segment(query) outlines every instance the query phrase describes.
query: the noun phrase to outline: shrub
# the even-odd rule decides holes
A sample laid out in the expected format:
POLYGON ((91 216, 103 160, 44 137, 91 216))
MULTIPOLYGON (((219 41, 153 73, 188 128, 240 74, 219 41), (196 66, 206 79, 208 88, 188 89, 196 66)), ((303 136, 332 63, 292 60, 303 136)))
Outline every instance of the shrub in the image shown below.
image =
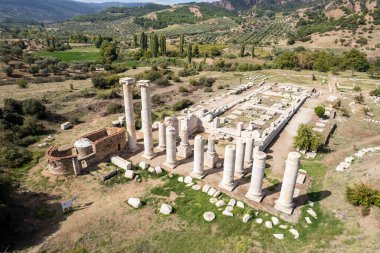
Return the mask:
POLYGON ((217 87, 219 90, 224 89, 224 86, 222 85, 218 85, 218 87, 217 87))
POLYGON ((28 115, 35 116, 38 118, 40 118, 44 116, 46 112, 46 108, 39 100, 33 99, 27 99, 22 102, 22 108, 24 113, 28 115))
POLYGON ((165 77, 161 77, 163 78, 158 78, 155 82, 158 86, 163 87, 169 86, 170 84, 169 80, 165 77))
POLYGON ((361 184, 356 184, 352 187, 347 186, 346 193, 346 200, 351 204, 355 206, 371 207, 374 206, 380 207, 380 191, 373 188, 369 185, 368 184, 360 183, 361 184))
POLYGON ((185 100, 182 100, 174 104, 172 108, 173 108, 174 111, 180 111, 184 109, 189 107, 194 104, 194 102, 188 99, 183 99, 185 100))
POLYGON ((364 97, 360 92, 360 94, 354 97, 355 102, 359 104, 365 103, 364 102, 364 97))
POLYGON ((188 91, 188 89, 183 86, 180 86, 179 88, 179 92, 182 93, 187 93, 188 91))
POLYGON ((1 166, 12 167, 18 167, 31 160, 32 156, 31 152, 25 148, 14 145, 9 144, 7 145, 1 145, 0 148, 0 162, 1 166))
POLYGON ((152 103, 155 105, 159 105, 163 103, 164 102, 161 97, 160 95, 156 94, 152 96, 152 103))
POLYGON ((123 106, 119 104, 111 103, 112 104, 108 104, 106 110, 107 114, 111 114, 122 113, 124 110, 123 106))
POLYGON ((7 98, 5 99, 4 100, 4 108, 3 108, 5 112, 12 113, 22 114, 23 110, 22 109, 22 103, 19 101, 15 99, 11 98, 7 98))
POLYGON ((106 76, 99 74, 97 74, 92 77, 92 81, 93 87, 100 89, 106 89, 110 87, 109 83, 105 77, 106 76))
POLYGON ((311 126, 305 124, 301 124, 297 130, 297 134, 294 139, 294 145, 295 147, 300 149, 301 150, 312 151, 316 151, 323 143, 321 134, 314 131, 311 126))
POLYGON ((173 79, 174 82, 178 82, 177 83, 182 81, 179 76, 174 76, 173 79))
POLYGON ((116 89, 111 89, 109 90, 103 91, 98 93, 97 96, 98 99, 113 99, 118 98, 120 97, 118 93, 118 90, 116 89))
POLYGON ((370 94, 372 96, 380 97, 380 87, 378 88, 377 88, 371 91, 370 94))
POLYGON ((321 118, 321 116, 322 118, 325 112, 325 108, 322 106, 318 106, 314 108, 314 111, 317 116, 321 118))
POLYGON ((28 88, 28 82, 24 79, 20 79, 18 80, 17 80, 16 84, 17 84, 19 88, 24 89, 28 88))
POLYGON ((356 92, 358 92, 362 91, 361 87, 357 85, 352 89, 356 92))
POLYGON ((9 66, 4 67, 3 69, 4 73, 8 76, 11 76, 13 72, 13 68, 12 67, 8 65, 9 66))
POLYGON ((213 92, 213 89, 210 87, 205 87, 204 90, 204 92, 213 92))

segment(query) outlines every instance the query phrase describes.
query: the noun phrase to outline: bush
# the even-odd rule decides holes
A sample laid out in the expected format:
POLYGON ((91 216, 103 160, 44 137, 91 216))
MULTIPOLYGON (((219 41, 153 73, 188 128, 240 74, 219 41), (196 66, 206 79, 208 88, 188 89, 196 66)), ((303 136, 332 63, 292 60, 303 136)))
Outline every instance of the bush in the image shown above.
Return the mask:
POLYGON ((35 116, 38 118, 42 118, 45 114, 46 112, 46 108, 39 100, 33 99, 27 99, 22 102, 22 108, 24 113, 28 115, 35 116))
POLYGON ((15 99, 11 98, 8 98, 4 99, 4 108, 3 108, 5 112, 11 113, 22 114, 23 112, 22 103, 19 101, 15 99))
POLYGON ((321 118, 322 118, 325 112, 325 108, 322 106, 318 106, 314 108, 314 111, 317 116, 321 118))
POLYGON ((356 92, 361 92, 362 90, 363 89, 359 86, 357 85, 352 89, 356 92))
POLYGON ((213 92, 213 89, 210 87, 206 87, 203 89, 205 90, 203 91, 208 93, 209 92, 213 92))
POLYGON ((188 91, 188 89, 183 86, 180 86, 179 88, 179 92, 182 93, 187 93, 188 91))
POLYGON ((106 89, 110 87, 110 85, 105 76, 100 74, 97 74, 92 77, 92 81, 93 87, 100 89, 106 89))
POLYGON ((0 148, 0 162, 1 166, 10 167, 18 167, 31 160, 32 156, 31 152, 25 148, 14 145, 8 145, 10 144, 6 145, 1 145, 0 148))
POLYGON ((219 90, 224 89, 224 86, 222 85, 218 85, 218 87, 217 87, 219 90))
POLYGON ((360 92, 360 94, 354 97, 355 102, 359 104, 363 104, 364 102, 364 97, 360 92))
POLYGON ((317 151, 319 148, 323 143, 321 134, 314 131, 311 126, 305 124, 301 124, 297 130, 297 134, 294 139, 294 146, 299 149, 301 150, 312 151, 317 151))
POLYGON ((347 186, 346 193, 346 200, 351 204, 355 206, 371 207, 374 206, 380 207, 380 191, 373 188, 369 185, 362 183, 358 184, 356 184, 352 187, 347 186))
POLYGON ((24 89, 28 88, 28 82, 24 79, 20 79, 18 80, 17 80, 16 84, 17 84, 19 88, 24 89))
POLYGON ((172 108, 173 108, 174 111, 180 111, 184 109, 189 107, 194 104, 194 102, 188 99, 183 99, 185 100, 182 100, 174 104, 172 108))
POLYGON ((158 78, 155 82, 158 86, 163 87, 165 87, 171 85, 169 81, 166 77, 161 77, 163 78, 158 78))
POLYGON ((111 89, 109 90, 103 91, 98 93, 97 96, 98 99, 112 99, 119 98, 120 96, 117 89, 111 89))
POLYGON ((380 88, 377 88, 375 89, 370 92, 370 96, 373 96, 380 97, 380 88))
POLYGON ((3 69, 4 73, 8 76, 11 76, 13 72, 13 68, 12 67, 8 65, 9 66, 4 67, 3 69))
POLYGON ((174 82, 178 82, 177 83, 182 81, 179 76, 174 76, 173 79, 174 82))
POLYGON ((113 103, 109 104, 108 103, 106 110, 107 114, 110 114, 123 113, 124 109, 122 105, 113 103))

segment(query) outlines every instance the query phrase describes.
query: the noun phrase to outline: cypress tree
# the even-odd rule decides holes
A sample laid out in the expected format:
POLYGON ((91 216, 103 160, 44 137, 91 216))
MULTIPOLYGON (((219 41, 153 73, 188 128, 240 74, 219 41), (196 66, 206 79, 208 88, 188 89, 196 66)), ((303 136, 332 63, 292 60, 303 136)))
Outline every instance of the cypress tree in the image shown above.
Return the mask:
POLYGON ((149 49, 152 53, 153 55, 154 51, 154 46, 155 48, 154 43, 154 34, 155 36, 154 32, 151 32, 149 38, 149 49))
POLYGON ((144 32, 141 32, 140 37, 140 46, 142 50, 147 50, 147 37, 144 32))
POLYGON ((184 51, 184 35, 182 34, 181 33, 180 38, 179 47, 180 55, 183 55, 184 51))
POLYGON ((245 53, 245 46, 246 45, 242 44, 240 50, 240 57, 244 57, 245 53))
POLYGON ((160 36, 160 51, 161 55, 165 56, 166 54, 166 36, 162 34, 160 36))
POLYGON ((133 37, 132 46, 133 48, 137 48, 138 44, 138 39, 137 34, 134 34, 133 37))
POLYGON ((156 57, 158 56, 159 48, 159 39, 157 34, 154 34, 153 37, 153 56, 156 57))
POLYGON ((187 53, 188 63, 190 64, 192 61, 192 45, 190 44, 189 43, 187 53))
POLYGON ((251 55, 253 59, 255 55, 255 48, 253 44, 252 46, 251 51, 251 55))

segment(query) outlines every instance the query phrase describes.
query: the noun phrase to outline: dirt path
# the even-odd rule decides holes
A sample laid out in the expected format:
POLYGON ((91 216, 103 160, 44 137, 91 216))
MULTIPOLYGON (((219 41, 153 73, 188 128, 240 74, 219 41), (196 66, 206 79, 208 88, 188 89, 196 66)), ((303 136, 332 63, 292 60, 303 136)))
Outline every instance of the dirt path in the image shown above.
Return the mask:
POLYGON ((284 161, 286 160, 287 156, 290 151, 294 150, 293 143, 293 137, 296 136, 299 125, 307 123, 311 121, 314 114, 313 109, 319 102, 319 100, 314 98, 309 98, 294 116, 280 134, 274 144, 267 148, 267 154, 276 154, 271 158, 273 159, 267 162, 271 165, 272 171, 275 175, 282 175, 284 168, 284 161))

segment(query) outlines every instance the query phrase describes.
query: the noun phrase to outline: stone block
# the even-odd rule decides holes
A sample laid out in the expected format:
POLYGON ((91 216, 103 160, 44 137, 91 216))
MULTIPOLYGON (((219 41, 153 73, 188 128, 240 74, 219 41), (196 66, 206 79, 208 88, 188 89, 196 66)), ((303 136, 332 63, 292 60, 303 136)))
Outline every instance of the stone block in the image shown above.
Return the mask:
POLYGON ((132 170, 126 170, 124 176, 129 179, 133 179, 134 177, 134 171, 132 170))
POLYGON ((113 156, 110 158, 110 162, 115 165, 125 170, 131 170, 132 168, 132 163, 118 156, 113 156))
POLYGON ((306 177, 306 175, 302 174, 298 174, 296 181, 297 184, 304 184, 306 177))
POLYGON ((66 122, 60 125, 61 129, 62 130, 66 130, 72 128, 73 126, 71 122, 66 122))

